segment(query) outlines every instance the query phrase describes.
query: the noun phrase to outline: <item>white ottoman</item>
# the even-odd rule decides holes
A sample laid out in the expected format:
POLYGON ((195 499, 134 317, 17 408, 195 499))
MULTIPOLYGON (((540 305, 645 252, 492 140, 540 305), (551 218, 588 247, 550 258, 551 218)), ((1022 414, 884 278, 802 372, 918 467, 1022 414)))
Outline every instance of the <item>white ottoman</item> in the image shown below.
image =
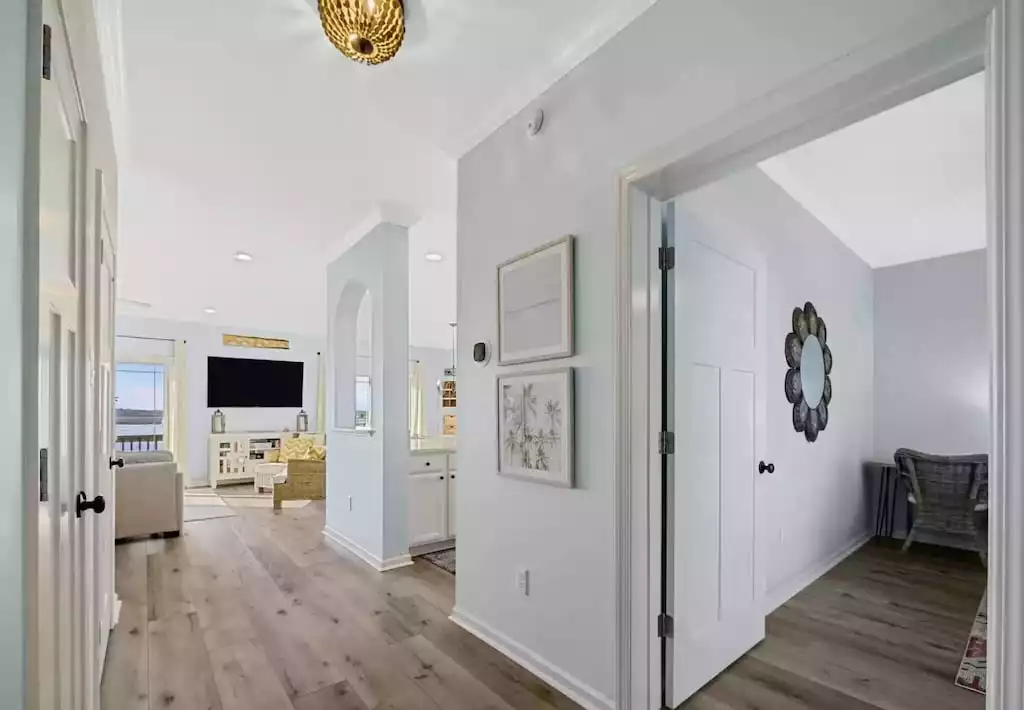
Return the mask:
POLYGON ((257 493, 262 493, 265 488, 273 492, 274 483, 280 483, 287 480, 287 463, 264 463, 256 465, 254 472, 254 487, 257 493))

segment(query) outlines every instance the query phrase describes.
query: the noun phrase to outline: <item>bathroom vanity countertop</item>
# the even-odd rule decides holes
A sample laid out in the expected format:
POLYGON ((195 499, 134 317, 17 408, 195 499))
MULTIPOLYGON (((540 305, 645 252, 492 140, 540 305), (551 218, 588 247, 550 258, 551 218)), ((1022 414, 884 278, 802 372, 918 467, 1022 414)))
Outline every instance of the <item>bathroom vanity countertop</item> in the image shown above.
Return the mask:
POLYGON ((454 453, 457 449, 457 438, 449 436, 443 437, 430 437, 422 439, 410 439, 410 452, 413 454, 425 454, 454 453))

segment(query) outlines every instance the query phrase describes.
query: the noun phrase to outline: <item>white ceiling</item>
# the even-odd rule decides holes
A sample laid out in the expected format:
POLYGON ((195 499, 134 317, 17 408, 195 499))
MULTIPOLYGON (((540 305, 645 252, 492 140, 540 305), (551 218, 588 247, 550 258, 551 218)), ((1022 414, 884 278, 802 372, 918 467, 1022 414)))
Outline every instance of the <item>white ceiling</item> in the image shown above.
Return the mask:
POLYGON ((652 4, 655 0, 406 0, 409 21, 407 44, 392 63, 370 68, 348 61, 327 42, 309 0, 131 0, 123 8, 125 87, 129 152, 122 167, 119 296, 150 307, 120 303, 121 313, 306 333, 326 332, 325 266, 374 214, 395 215, 413 227, 410 233, 412 344, 448 348, 455 314, 456 159, 652 4), (253 253, 255 261, 243 264, 231 259, 238 249, 253 253), (446 256, 440 264, 422 259, 429 250, 446 256), (217 309, 215 316, 202 313, 207 305, 217 309))
POLYGON ((876 268, 984 248, 986 242, 985 185, 985 75, 977 74, 761 163, 760 167, 869 265, 876 268))

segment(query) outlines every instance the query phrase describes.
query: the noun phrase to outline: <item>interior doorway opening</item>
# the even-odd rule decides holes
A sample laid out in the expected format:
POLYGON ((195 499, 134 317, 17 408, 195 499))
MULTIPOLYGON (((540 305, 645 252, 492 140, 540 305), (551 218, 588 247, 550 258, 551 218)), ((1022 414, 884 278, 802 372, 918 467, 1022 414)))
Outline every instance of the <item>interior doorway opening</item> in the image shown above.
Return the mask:
MULTIPOLYGON (((789 97, 754 103, 746 117, 735 116, 699 141, 685 140, 627 172, 623 182, 623 227, 631 288, 623 302, 631 336, 622 353, 629 372, 626 407, 637 423, 622 434, 628 439, 629 505, 619 512, 633 521, 629 581, 629 695, 634 707, 679 707, 763 639, 769 614, 859 549, 875 534, 879 493, 890 507, 887 534, 896 526, 899 548, 914 527, 957 527, 924 491, 928 476, 944 476, 971 509, 961 520, 987 517, 988 479, 996 490, 1001 473, 987 458, 1000 448, 994 424, 983 433, 986 443, 972 450, 933 447, 923 454, 976 454, 970 461, 889 451, 889 462, 879 461, 875 449, 875 270, 899 265, 870 263, 835 236, 836 214, 819 215, 765 161, 942 88, 973 81, 983 100, 992 100, 985 69, 984 20, 978 19, 952 32, 965 42, 955 51, 950 35, 901 56, 853 62, 863 74, 839 72, 831 89, 796 83, 789 97), (792 473, 792 462, 816 450, 827 458, 810 466, 839 465, 841 448, 852 472, 845 479, 792 473), (812 253, 806 230, 832 232, 834 254, 812 253), (773 230, 784 241, 752 256, 743 250, 773 230), (788 426, 786 468, 772 459, 788 426), (772 485, 773 479, 798 479, 802 497, 791 498, 789 485, 772 485), (864 469, 870 463, 889 464, 887 481, 864 469), (837 513, 821 502, 827 493, 850 509, 837 513), (795 208, 787 218, 777 205, 785 196, 795 208), (838 434, 851 420, 860 420, 859 432, 838 434), (845 257, 859 257, 860 267, 841 268, 845 257), (893 499, 901 501, 899 520, 893 527, 893 499), (870 382, 865 400, 856 381, 870 382), (822 535, 803 536, 817 524, 822 535), (634 382, 652 385, 638 394, 634 382), (764 219, 744 224, 755 213, 764 219)), ((907 708, 953 702, 985 704, 984 698, 963 689, 979 678, 961 679, 987 611, 985 559, 990 539, 1005 534, 1004 528, 971 522, 955 546, 968 549, 952 577, 969 567, 963 585, 975 597, 948 646, 956 647, 944 686, 904 700, 907 708)), ((968 298, 987 303, 971 321, 983 329, 981 359, 986 364, 1000 357, 989 329, 988 293, 999 288, 991 279, 994 256, 983 253, 995 208, 984 186, 994 175, 984 165, 985 137, 991 119, 983 102, 974 137, 982 147, 978 207, 982 216, 974 261, 984 267, 968 298)), ((998 415, 986 376, 965 379, 961 400, 994 423, 998 415)), ((826 705, 843 697, 840 685, 819 682, 831 672, 826 669, 810 680, 826 705)), ((916 561, 930 549, 912 542, 908 553, 895 552, 895 559, 916 561)), ((952 255, 912 255, 905 263, 952 255)), ((849 698, 871 701, 851 687, 849 698)), ((921 357, 920 370, 935 358, 921 357)))

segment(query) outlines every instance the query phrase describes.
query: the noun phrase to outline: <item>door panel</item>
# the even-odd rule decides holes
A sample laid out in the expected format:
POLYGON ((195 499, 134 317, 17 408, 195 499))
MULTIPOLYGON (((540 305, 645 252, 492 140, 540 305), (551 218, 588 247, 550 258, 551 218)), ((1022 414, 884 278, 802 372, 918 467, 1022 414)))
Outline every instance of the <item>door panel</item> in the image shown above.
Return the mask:
POLYGON ((114 498, 113 473, 108 463, 114 452, 113 404, 113 353, 114 331, 113 323, 114 289, 113 255, 110 236, 102 205, 102 177, 97 175, 96 231, 97 237, 96 251, 97 295, 94 304, 96 315, 96 364, 97 396, 94 409, 96 439, 94 472, 95 495, 102 495, 107 502, 107 513, 96 518, 94 528, 96 617, 93 623, 98 635, 95 640, 95 658, 91 664, 97 689, 101 680, 108 639, 114 622, 114 518, 116 502, 114 498))
POLYGON ((676 266, 672 273, 674 300, 670 300, 670 398, 677 439, 676 455, 672 456, 673 476, 671 524, 671 614, 676 620, 672 644, 671 701, 674 708, 764 638, 763 583, 757 557, 759 476, 757 465, 764 443, 764 356, 765 263, 756 243, 744 236, 723 232, 687 215, 684 197, 671 204, 676 266))

